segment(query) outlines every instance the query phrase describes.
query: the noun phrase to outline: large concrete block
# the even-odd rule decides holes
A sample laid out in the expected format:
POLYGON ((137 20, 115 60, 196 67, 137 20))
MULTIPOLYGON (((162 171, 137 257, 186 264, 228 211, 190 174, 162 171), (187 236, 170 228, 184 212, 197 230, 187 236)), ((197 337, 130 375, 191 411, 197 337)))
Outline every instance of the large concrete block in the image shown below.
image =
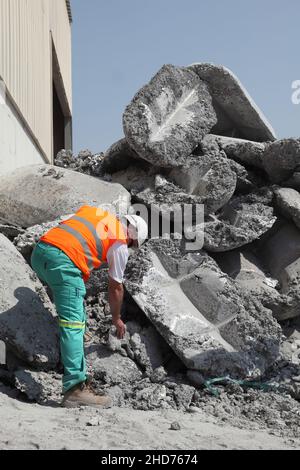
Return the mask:
POLYGON ((231 168, 229 160, 221 155, 216 156, 204 155, 205 156, 190 157, 183 166, 175 168, 170 172, 169 177, 179 185, 189 194, 194 194, 202 197, 204 202, 209 205, 211 211, 215 211, 227 203, 235 192, 237 179, 236 174, 231 168))
POLYGON ((24 227, 28 227, 57 219, 62 215, 73 213, 81 206, 87 204, 101 207, 112 212, 126 213, 130 200, 130 195, 123 187, 117 184, 112 184, 93 177, 69 170, 48 165, 34 165, 18 169, 7 175, 0 178, 0 217, 10 223, 24 227))
POLYGON ((187 68, 193 71, 204 81, 208 84, 210 93, 213 98, 213 104, 217 114, 218 119, 217 123, 211 133, 251 140, 259 142, 268 141, 274 141, 276 137, 275 133, 270 124, 242 84, 232 71, 225 67, 207 63, 195 63, 187 68))
POLYGON ((213 109, 207 85, 194 73, 186 69, 169 65, 164 65, 148 84, 139 91, 125 110, 123 118, 123 127, 126 138, 130 145, 141 157, 154 165, 164 167, 173 167, 183 164, 201 140, 210 130, 216 122, 216 115, 213 109))
POLYGON ((279 320, 283 320, 295 317, 300 315, 300 233, 293 223, 286 222, 283 218, 275 224, 274 229, 270 235, 259 244, 258 255, 263 261, 272 276, 279 281, 279 291, 284 303, 276 316, 279 320))
MULTIPOLYGON (((177 278, 171 277, 155 251, 154 242, 142 248, 141 252, 130 258, 126 276, 125 285, 130 294, 174 351, 189 369, 198 370, 206 376, 216 376, 226 374, 236 377, 259 376, 277 358, 280 342, 280 327, 272 316, 271 311, 264 308, 260 302, 254 302, 241 291, 234 281, 224 274, 208 255, 202 255, 199 266, 188 274, 177 278)), ((173 244, 169 249, 169 256, 173 256, 176 249, 173 244)))
POLYGON ((4 341, 7 345, 18 357, 34 367, 48 369, 55 367, 59 360, 58 326, 54 309, 44 289, 22 256, 7 238, 0 234, 0 270, 1 274, 0 291, 0 340, 4 341))
POLYGON ((300 162, 300 139, 295 139, 291 138, 289 139, 284 139, 274 142, 267 147, 263 155, 263 165, 272 182, 276 183, 280 183, 292 177, 294 171, 298 169, 300 162))

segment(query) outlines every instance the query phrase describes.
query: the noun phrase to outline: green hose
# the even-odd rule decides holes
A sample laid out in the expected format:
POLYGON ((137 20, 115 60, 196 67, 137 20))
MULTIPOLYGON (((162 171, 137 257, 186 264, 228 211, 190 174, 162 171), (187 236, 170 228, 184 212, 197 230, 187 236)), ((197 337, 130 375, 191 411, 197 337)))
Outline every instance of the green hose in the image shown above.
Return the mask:
POLYGON ((219 390, 211 384, 218 384, 216 383, 225 384, 230 383, 238 385, 242 387, 248 388, 252 388, 265 391, 279 391, 284 390, 283 386, 273 383, 267 383, 244 380, 231 379, 228 375, 223 377, 218 377, 211 379, 206 380, 204 383, 204 387, 213 395, 218 397, 220 394, 219 390))

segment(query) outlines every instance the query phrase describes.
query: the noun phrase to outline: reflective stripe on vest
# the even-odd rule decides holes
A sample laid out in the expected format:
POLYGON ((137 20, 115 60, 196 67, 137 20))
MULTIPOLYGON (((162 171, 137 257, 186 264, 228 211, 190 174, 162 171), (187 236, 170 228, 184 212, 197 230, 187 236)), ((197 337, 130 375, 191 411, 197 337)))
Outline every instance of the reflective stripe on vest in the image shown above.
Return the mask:
POLYGON ((87 263, 89 270, 93 270, 94 268, 93 258, 89 247, 86 240, 85 239, 80 232, 73 228, 65 224, 59 224, 58 228, 63 230, 69 233, 75 237, 79 242, 84 250, 84 254, 87 260, 87 263))
POLYGON ((84 329, 86 326, 86 322, 71 322, 59 319, 59 326, 65 328, 80 329, 84 329))
POLYGON ((80 222, 85 225, 88 229, 93 235, 95 240, 97 251, 97 258, 100 260, 102 260, 103 249, 101 240, 100 239, 97 233, 95 228, 92 224, 92 223, 88 221, 88 220, 81 217, 75 215, 70 219, 68 220, 76 220, 80 222))

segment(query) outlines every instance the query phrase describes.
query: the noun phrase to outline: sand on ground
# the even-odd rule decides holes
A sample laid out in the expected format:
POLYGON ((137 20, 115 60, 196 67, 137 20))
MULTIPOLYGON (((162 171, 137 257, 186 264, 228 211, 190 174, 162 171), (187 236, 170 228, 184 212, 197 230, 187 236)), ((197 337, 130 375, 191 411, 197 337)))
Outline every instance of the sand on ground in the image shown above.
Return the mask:
POLYGON ((241 427, 234 427, 206 414, 200 410, 196 412, 183 412, 171 410, 157 411, 142 411, 116 407, 106 410, 98 410, 90 408, 68 409, 61 408, 58 403, 54 403, 50 406, 43 406, 22 401, 16 398, 16 392, 0 384, 0 450, 9 449, 37 449, 50 450, 54 449, 85 450, 168 450, 253 449, 300 449, 300 439, 292 439, 273 434, 270 430, 257 429, 249 424, 248 429, 241 427), (181 430, 171 430, 170 426, 175 420, 180 424, 181 430))

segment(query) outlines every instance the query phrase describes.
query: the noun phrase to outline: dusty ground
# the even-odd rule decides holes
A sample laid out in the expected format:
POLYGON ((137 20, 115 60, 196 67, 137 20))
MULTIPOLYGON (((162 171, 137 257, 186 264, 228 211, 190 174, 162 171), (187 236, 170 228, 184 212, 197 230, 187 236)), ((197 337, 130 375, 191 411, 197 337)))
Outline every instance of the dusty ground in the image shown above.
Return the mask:
POLYGON ((15 397, 17 393, 0 384, 0 449, 87 449, 100 450, 133 449, 152 450, 217 449, 300 449, 300 439, 281 436, 275 431, 271 429, 263 429, 252 423, 241 424, 237 427, 230 425, 228 421, 213 417, 200 410, 196 412, 182 412, 170 410, 164 411, 142 411, 116 407, 108 410, 80 409, 64 409, 54 404, 50 406, 42 406, 21 401, 15 397), (170 426, 175 420, 180 424, 181 429, 176 431, 170 430, 170 426))

